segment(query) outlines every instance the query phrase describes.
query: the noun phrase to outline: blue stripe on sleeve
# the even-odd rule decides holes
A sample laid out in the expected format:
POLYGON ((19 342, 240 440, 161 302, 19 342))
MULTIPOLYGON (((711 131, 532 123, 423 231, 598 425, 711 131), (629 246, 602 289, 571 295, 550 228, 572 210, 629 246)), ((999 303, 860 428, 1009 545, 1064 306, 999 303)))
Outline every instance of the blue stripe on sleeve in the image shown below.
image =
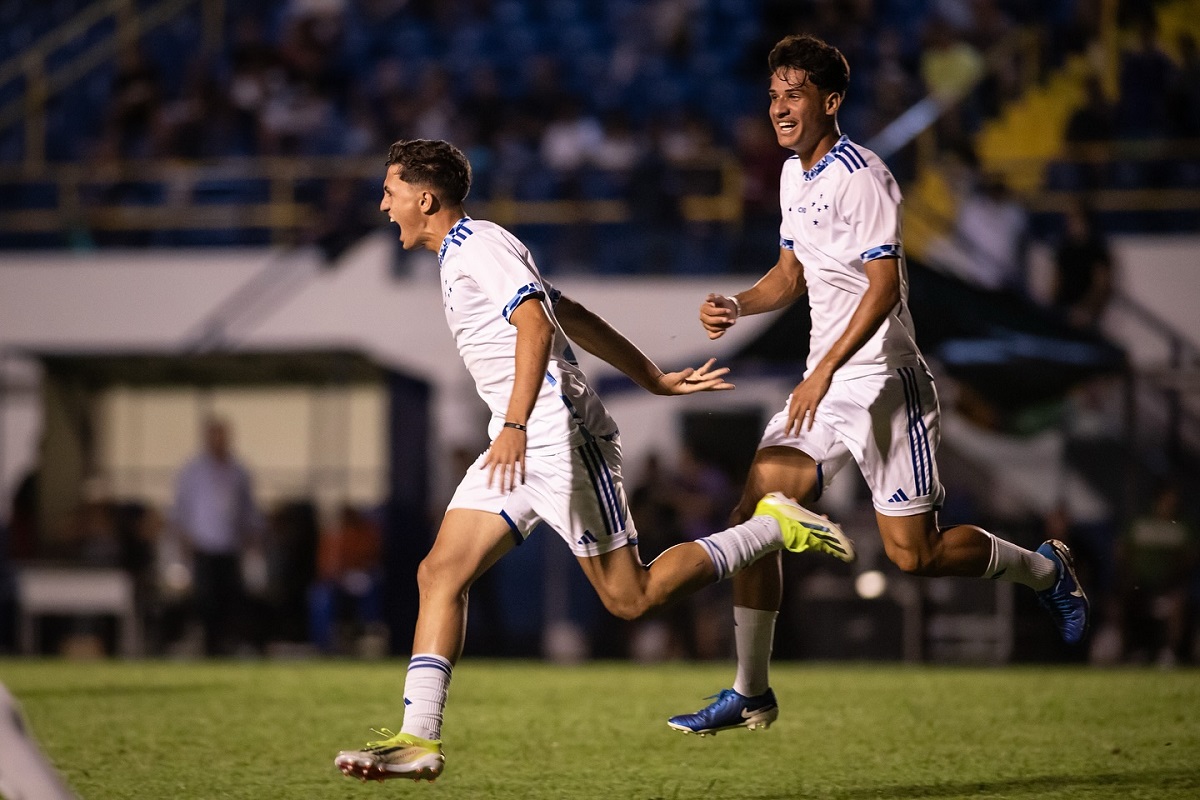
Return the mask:
POLYGON ((521 287, 504 308, 502 313, 506 321, 509 321, 511 313, 528 297, 534 294, 543 293, 541 286, 535 283, 530 283, 521 287))
POLYGON ((794 250, 794 240, 784 238, 780 237, 780 247, 790 250, 794 250))
POLYGON ((860 258, 864 263, 873 260, 886 257, 900 257, 902 254, 902 248, 900 244, 884 244, 865 251, 860 254, 860 258))

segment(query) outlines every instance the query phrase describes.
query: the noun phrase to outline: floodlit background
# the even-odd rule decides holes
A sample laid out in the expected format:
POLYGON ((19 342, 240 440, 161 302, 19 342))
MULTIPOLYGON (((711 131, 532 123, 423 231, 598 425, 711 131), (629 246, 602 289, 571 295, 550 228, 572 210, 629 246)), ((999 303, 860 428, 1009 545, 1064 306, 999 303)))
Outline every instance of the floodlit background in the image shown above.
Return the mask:
MULTIPOLYGON (((950 494, 942 521, 975 520, 1028 547, 1053 534, 1074 547, 1097 620, 1090 646, 1066 652, 1028 592, 975 581, 921 581, 901 575, 881 553, 866 492, 853 469, 840 477, 820 508, 845 523, 863 555, 854 567, 791 558, 775 653, 782 658, 987 663, 1063 661, 1176 663, 1196 659, 1200 321, 1200 225, 1200 4, 1192 0, 537 0, 0 0, 0 653, 197 656, 207 653, 196 619, 192 566, 171 525, 183 465, 199 452, 206 419, 221 418, 253 484, 251 516, 259 544, 242 555, 247 601, 219 652, 247 656, 406 654, 416 613, 415 571, 460 474, 486 444, 486 414, 446 332, 434 255, 402 252, 376 207, 388 144, 397 138, 447 138, 468 153, 476 172, 468 212, 508 226, 529 245, 547 278, 609 319, 666 368, 717 358, 734 369, 736 393, 671 400, 647 397, 595 359, 582 362, 622 427, 628 485, 645 557, 723 526, 763 425, 799 379, 807 347, 806 308, 746 320, 717 344, 702 335, 695 313, 706 293, 745 289, 776 259, 780 150, 766 118, 766 52, 785 33, 812 31, 841 48, 852 66, 841 129, 887 161, 905 190, 905 236, 918 338, 938 377, 945 427, 939 467, 950 494)), ((716 587, 643 623, 621 624, 605 614, 553 533, 539 533, 475 589, 467 653, 509 656, 726 659, 732 652, 728 587, 716 587)))

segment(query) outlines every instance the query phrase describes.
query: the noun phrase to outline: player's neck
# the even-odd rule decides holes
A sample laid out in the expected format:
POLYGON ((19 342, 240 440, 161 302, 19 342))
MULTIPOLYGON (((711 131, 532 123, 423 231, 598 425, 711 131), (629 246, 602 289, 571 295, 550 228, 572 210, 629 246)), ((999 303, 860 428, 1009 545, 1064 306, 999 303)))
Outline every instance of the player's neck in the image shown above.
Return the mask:
POLYGON ((451 208, 442 208, 430 217, 426 225, 426 236, 423 243, 426 249, 436 253, 440 250, 442 244, 446 237, 458 222, 467 215, 461 206, 451 208))
POLYGON ((805 171, 812 169, 836 144, 841 137, 841 130, 835 125, 813 142, 799 145, 793 149, 799 158, 802 166, 805 171))

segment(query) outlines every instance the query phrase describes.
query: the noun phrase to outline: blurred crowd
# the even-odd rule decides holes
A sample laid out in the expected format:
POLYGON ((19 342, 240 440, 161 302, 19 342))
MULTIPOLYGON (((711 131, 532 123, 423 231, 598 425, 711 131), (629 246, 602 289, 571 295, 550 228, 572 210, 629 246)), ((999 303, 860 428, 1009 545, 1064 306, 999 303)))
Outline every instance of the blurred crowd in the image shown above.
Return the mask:
MULTIPOLYGON (((765 113, 765 59, 771 45, 784 32, 806 30, 824 37, 845 51, 852 67, 851 88, 840 113, 843 130, 864 143, 927 94, 951 107, 936 125, 940 148, 966 151, 977 128, 1019 92, 1030 68, 1042 74, 1096 43, 1101 21, 1101 0, 667 0, 599 2, 595 0, 453 0, 256 0, 231 5, 220 45, 201 48, 201 20, 191 17, 121 53, 106 83, 85 88, 49 120, 48 156, 53 160, 207 159, 231 156, 380 156, 395 138, 445 138, 463 147, 475 167, 474 199, 561 200, 624 200, 632 207, 639 253, 606 253, 601 238, 529 224, 518 233, 554 255, 546 268, 660 272, 761 269, 777 208, 777 176, 785 153, 777 147, 765 113), (716 193, 725 159, 742 167, 742 226, 738 231, 685 218, 684 196, 716 193), (1005 46, 1021 30, 1036 32, 1035 49, 1005 46), (695 242, 694 248, 664 246, 671 241, 695 242)), ((1119 97, 1103 99, 1107 123, 1073 127, 1084 135, 1190 135, 1197 121, 1194 42, 1180 42, 1181 64, 1166 56, 1156 38, 1152 3, 1122 2, 1121 19, 1146 31, 1142 46, 1125 54, 1119 97)), ((306 235, 337 248, 362 232, 362 217, 374 207, 377 179, 322 181, 299 192, 322 208, 306 235)), ((138 181, 126 181, 104 194, 109 203, 158 203, 168 199, 138 181)), ((214 198, 255 202, 266 199, 263 182, 230 181, 210 187, 214 198)), ((911 177, 910 153, 888 159, 902 182, 911 177)), ((1065 188, 1081 188, 1070 163, 1051 176, 1065 188)), ((20 139, 0 139, 0 160, 18 159, 20 139)), ((100 235, 99 243, 139 244, 143 239, 100 235)))

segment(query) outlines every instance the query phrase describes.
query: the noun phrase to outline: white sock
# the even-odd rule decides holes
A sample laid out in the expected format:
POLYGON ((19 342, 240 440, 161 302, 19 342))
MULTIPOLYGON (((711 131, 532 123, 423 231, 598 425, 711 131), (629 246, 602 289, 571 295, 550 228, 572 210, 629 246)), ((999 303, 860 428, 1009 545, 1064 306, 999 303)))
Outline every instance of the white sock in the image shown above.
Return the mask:
POLYGON ((1051 587, 1057 579, 1057 567, 1053 561, 1033 551, 1025 549, 993 535, 985 532, 992 542, 992 554, 987 568, 982 577, 1019 583, 1030 587, 1037 591, 1042 591, 1051 587))
POLYGON ((435 654, 414 654, 410 660, 404 688, 405 713, 401 732, 432 740, 440 740, 444 712, 453 665, 445 658, 435 654))
POLYGON ((737 671, 733 689, 743 696, 752 697, 765 693, 769 687, 769 664, 773 646, 773 638, 778 612, 735 606, 733 610, 734 616, 737 671))
POLYGON ((757 516, 741 524, 696 540, 706 551, 713 563, 719 580, 728 578, 768 552, 783 548, 783 543, 779 524, 773 517, 757 516))

